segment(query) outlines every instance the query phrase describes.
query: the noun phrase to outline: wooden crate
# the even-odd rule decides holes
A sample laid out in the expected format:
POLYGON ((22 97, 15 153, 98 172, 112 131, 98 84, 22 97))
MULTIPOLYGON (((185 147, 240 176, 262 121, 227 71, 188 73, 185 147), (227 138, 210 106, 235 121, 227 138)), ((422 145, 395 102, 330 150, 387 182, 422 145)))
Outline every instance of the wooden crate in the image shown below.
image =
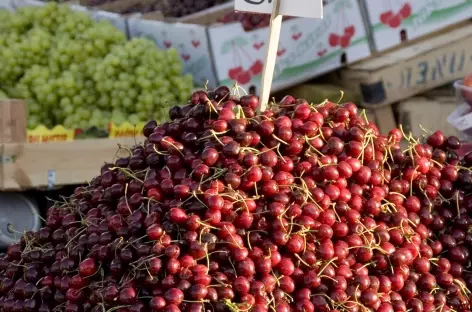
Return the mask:
POLYGON ((363 96, 362 106, 370 108, 375 108, 390 105, 449 83, 461 78, 472 71, 472 56, 470 47, 472 43, 472 23, 467 22, 443 31, 437 35, 421 39, 414 43, 370 58, 348 67, 340 71, 342 84, 358 88, 363 96))
POLYGON ((118 144, 129 147, 144 141, 143 136, 135 139, 99 139, 81 140, 70 142, 32 143, 14 143, 0 144, 0 190, 21 190, 35 188, 52 187, 62 185, 82 184, 89 181, 100 173, 100 168, 104 163, 113 161, 116 155, 128 155, 127 151, 123 149, 119 150, 118 144))

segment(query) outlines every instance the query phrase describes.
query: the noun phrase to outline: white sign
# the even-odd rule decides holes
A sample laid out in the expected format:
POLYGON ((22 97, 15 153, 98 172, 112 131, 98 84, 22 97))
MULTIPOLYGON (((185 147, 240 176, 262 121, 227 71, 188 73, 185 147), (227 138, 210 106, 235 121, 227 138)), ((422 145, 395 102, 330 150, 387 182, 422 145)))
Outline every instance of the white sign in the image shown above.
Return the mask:
MULTIPOLYGON (((302 17, 313 18, 323 18, 323 5, 322 0, 280 0, 280 5, 279 14, 281 15, 302 17)), ((235 0, 235 11, 245 11, 257 13, 264 13, 271 14, 274 4, 274 0, 235 0)))

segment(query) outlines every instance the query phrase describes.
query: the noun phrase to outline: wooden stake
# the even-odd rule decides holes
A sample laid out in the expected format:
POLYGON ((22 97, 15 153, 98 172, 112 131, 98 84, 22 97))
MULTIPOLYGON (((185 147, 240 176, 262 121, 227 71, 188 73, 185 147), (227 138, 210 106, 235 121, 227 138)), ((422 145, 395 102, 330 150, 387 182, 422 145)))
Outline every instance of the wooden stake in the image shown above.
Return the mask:
POLYGON ((272 10, 269 34, 268 49, 267 47, 266 60, 262 76, 261 90, 260 97, 260 102, 258 112, 262 112, 266 110, 269 100, 277 55, 279 43, 283 16, 279 14, 280 2, 282 0, 274 0, 273 10, 272 10))

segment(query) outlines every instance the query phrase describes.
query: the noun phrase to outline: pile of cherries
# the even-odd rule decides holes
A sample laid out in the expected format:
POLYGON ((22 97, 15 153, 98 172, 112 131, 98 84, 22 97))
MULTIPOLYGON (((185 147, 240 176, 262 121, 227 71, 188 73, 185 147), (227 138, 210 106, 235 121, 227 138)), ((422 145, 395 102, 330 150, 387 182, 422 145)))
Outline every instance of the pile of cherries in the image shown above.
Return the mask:
POLYGON ((186 105, 172 108, 169 113, 172 121, 159 125, 152 120, 144 127, 145 143, 128 149, 129 155, 104 166, 88 186, 78 187, 70 198, 56 204, 48 211, 46 226, 37 232, 28 232, 0 258, 0 311, 7 312, 89 312, 205 312, 287 312, 350 311, 407 312, 470 312, 472 224, 472 154, 457 155, 462 143, 455 137, 445 137, 439 130, 420 139, 405 135, 398 128, 383 136, 351 102, 339 105, 327 101, 318 105, 288 96, 261 114, 256 113, 260 101, 253 95, 235 97, 226 86, 211 91, 196 91, 186 105), (402 138, 410 143, 404 150, 399 147, 402 138))

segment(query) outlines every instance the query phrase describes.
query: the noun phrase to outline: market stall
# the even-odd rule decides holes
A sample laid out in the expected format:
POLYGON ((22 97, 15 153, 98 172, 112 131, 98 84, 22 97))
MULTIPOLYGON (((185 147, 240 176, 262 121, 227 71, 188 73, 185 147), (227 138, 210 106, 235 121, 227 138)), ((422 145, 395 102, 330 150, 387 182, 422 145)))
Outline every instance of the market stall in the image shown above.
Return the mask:
MULTIPOLYGON (((241 0, 234 5, 244 11, 270 13, 261 71, 256 76, 258 95, 248 94, 237 83, 245 69, 233 71, 234 77, 222 81, 216 65, 218 87, 197 89, 174 97, 163 105, 152 97, 145 113, 165 107, 153 120, 122 123, 107 120, 100 128, 103 138, 80 138, 90 125, 84 116, 82 127, 68 127, 60 124, 69 117, 56 109, 76 88, 54 89, 56 96, 40 103, 46 85, 60 81, 65 72, 58 68, 42 80, 40 68, 26 85, 29 68, 23 62, 0 73, 0 81, 8 81, 6 96, 14 90, 24 93, 23 100, 0 101, 0 189, 54 188, 59 185, 80 184, 71 194, 53 201, 40 227, 17 228, 0 209, 0 232, 19 236, 0 257, 0 311, 9 312, 272 312, 468 312, 472 310, 472 151, 467 135, 471 127, 472 77, 468 75, 470 56, 464 47, 469 39, 470 25, 458 24, 441 36, 377 55, 338 73, 342 84, 350 81, 362 97, 358 104, 345 100, 342 92, 335 98, 317 101, 286 95, 280 98, 269 96, 282 84, 280 44, 285 44, 283 26, 294 20, 309 25, 309 19, 324 16, 325 30, 330 28, 330 15, 323 14, 322 1, 299 0, 300 7, 283 0, 264 3, 262 8, 252 1, 241 0), (434 115, 442 121, 421 126, 411 106, 420 105, 426 111, 448 102, 448 109, 434 115), (41 109, 54 113, 51 124, 60 128, 43 127, 41 132, 25 125, 34 117, 48 122, 41 109), (452 93, 427 92, 422 97, 406 98, 458 79, 452 93), (399 106, 401 119, 409 126, 398 125, 393 115, 399 106), (307 17, 283 21, 283 13, 307 17), (443 51, 459 51, 452 62, 443 51), (402 79, 393 78, 383 72, 403 73, 402 79), (431 60, 435 79, 428 80, 431 60), (318 11, 305 10, 313 4, 318 11), (42 108, 35 114, 34 103, 42 108), (404 87, 414 81, 416 88, 404 87)), ((126 118, 144 112, 125 105, 113 82, 140 66, 145 68, 132 79, 141 94, 155 89, 137 82, 144 76, 156 86, 169 86, 162 80, 152 80, 161 57, 169 57, 177 64, 176 53, 134 48, 150 41, 139 39, 128 40, 107 34, 118 43, 94 56, 93 65, 101 71, 77 71, 72 80, 90 84, 89 93, 104 91, 111 97, 110 106, 127 107, 126 118), (101 85, 100 72, 113 73, 112 89, 101 85)), ((51 38, 51 47, 69 37, 45 20, 6 20, 9 27, 31 27, 21 34, 32 37, 30 42, 16 36, 16 43, 4 47, 24 53, 35 36, 51 38)), ((52 10, 76 19, 93 34, 109 23, 95 23, 60 6, 46 5, 40 9, 28 7, 15 14, 32 19, 52 10)), ((398 14, 392 10, 382 14, 381 21, 393 29, 415 18, 418 8, 401 4, 398 14)), ((126 16, 126 25, 138 25, 166 42, 169 31, 155 35, 156 24, 177 32, 189 26, 162 21, 150 23, 126 16)), ((326 14, 358 9, 363 24, 367 4, 352 6, 350 0, 329 1, 324 8, 326 14)), ((48 60, 48 64, 67 64, 69 72, 73 63, 54 54, 39 54, 31 59, 48 60)), ((335 47, 352 37, 349 26, 342 25, 343 35, 328 36, 335 47)), ((293 82, 306 75, 315 75, 313 68, 297 58, 306 71, 290 71, 293 82)), ((186 90, 179 66, 168 80, 186 90)), ((341 67, 337 58, 344 49, 332 48, 330 69, 341 67)), ((200 25, 213 50, 211 28, 200 25)), ((454 8, 469 9, 468 4, 451 2, 454 8)), ((239 49, 247 44, 240 36, 239 49)), ((363 36, 354 45, 362 46, 363 36)))

